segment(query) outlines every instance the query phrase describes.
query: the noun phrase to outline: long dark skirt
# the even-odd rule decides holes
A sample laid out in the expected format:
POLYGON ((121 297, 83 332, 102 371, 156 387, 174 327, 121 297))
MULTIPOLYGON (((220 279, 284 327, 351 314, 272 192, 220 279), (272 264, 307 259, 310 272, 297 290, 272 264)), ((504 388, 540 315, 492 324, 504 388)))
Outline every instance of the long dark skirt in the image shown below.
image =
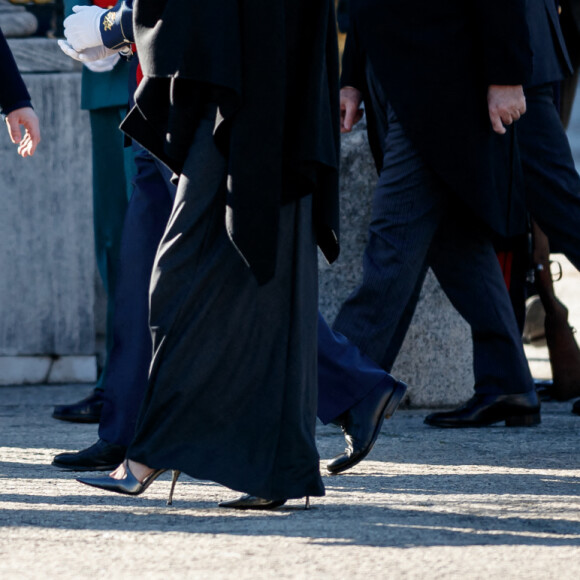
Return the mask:
POLYGON ((148 390, 128 457, 152 467, 178 469, 193 477, 216 481, 230 488, 269 499, 324 495, 314 437, 317 397, 317 265, 310 196, 282 207, 276 275, 267 285, 259 286, 228 238, 224 225, 226 173, 224 159, 214 145, 212 135, 213 123, 209 118, 200 125, 179 183, 174 208, 156 258, 151 285, 151 315, 154 351, 148 390))

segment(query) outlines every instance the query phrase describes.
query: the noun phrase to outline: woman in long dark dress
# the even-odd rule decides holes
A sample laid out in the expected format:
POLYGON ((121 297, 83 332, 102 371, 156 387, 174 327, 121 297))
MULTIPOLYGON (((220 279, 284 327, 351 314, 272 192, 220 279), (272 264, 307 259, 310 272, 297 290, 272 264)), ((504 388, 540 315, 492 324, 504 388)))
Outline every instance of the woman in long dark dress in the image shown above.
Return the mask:
POLYGON ((100 488, 131 494, 141 493, 164 469, 174 469, 202 479, 211 479, 248 495, 223 505, 242 508, 275 507, 290 498, 324 495, 314 437, 316 409, 317 242, 331 261, 339 253, 336 233, 338 144, 337 63, 333 0, 226 0, 137 0, 135 4, 136 39, 145 77, 136 97, 138 106, 127 119, 124 129, 162 159, 180 176, 172 215, 159 248, 152 277, 150 315, 154 349, 149 386, 127 462, 106 478, 79 480, 100 488))

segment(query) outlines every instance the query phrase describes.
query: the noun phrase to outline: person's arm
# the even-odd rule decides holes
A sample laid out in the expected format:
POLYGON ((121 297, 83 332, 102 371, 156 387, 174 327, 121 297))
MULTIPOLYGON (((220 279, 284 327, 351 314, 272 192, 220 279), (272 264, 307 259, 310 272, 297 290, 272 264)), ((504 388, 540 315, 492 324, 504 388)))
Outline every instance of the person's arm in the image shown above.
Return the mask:
POLYGON ((532 71, 532 53, 526 16, 526 7, 525 0, 473 0, 474 19, 480 39, 482 59, 481 65, 488 88, 487 100, 490 122, 494 131, 500 134, 506 133, 505 125, 510 125, 525 113, 526 107, 523 86, 529 81, 532 71))
POLYGON ((98 61, 104 65, 103 70, 111 70, 119 59, 119 53, 128 58, 132 53, 132 45, 134 41, 132 18, 132 0, 120 0, 112 9, 105 9, 98 6, 72 6, 73 13, 64 20, 64 32, 66 40, 58 40, 59 47, 70 57, 83 63, 96 72, 101 72, 100 68, 95 68, 91 63, 98 61))
POLYGON ((132 0, 119 0, 113 8, 105 9, 95 5, 91 6, 78 5, 72 8, 73 13, 65 19, 64 24, 65 35, 68 42, 76 52, 81 52, 89 48, 104 46, 109 49, 118 50, 129 47, 134 41, 132 18, 132 0))
POLYGON ((363 98, 362 93, 365 83, 364 59, 361 53, 357 40, 355 28, 352 23, 347 37, 342 62, 341 84, 340 97, 340 125, 341 133, 347 133, 351 131, 354 125, 360 121, 363 115, 361 107, 363 98))
POLYGON ((24 157, 33 155, 40 140, 40 134, 38 118, 32 108, 30 96, 23 81, 5 38, 0 29, 0 111, 5 118, 9 135, 13 143, 18 144, 18 153, 24 157), (21 125, 25 130, 24 138, 22 135, 21 125))
POLYGON ((31 99, 17 67, 16 63, 8 45, 0 29, 0 111, 4 116, 16 109, 24 107, 31 107, 31 99))

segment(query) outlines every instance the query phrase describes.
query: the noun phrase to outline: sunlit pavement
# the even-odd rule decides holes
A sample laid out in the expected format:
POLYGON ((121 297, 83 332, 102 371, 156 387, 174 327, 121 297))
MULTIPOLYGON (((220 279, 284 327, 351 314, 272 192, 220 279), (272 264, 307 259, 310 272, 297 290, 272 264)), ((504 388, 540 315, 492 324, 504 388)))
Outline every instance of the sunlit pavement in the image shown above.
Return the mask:
MULTIPOLYGON (((109 494, 76 483, 75 474, 50 467, 52 456, 59 451, 85 448, 96 440, 96 426, 61 423, 49 417, 53 405, 73 401, 87 393, 88 388, 66 387, 5 387, 0 389, 0 578, 431 578, 578 578, 580 573, 580 418, 571 414, 569 402, 545 405, 542 424, 538 427, 437 430, 423 425, 424 411, 402 411, 386 424, 369 459, 343 476, 325 476, 326 498, 312 498, 313 509, 305 511, 297 500, 273 512, 242 513, 217 508, 217 501, 237 495, 218 485, 186 478, 178 483, 173 508, 164 505, 170 484, 166 475, 142 496, 134 498, 109 494)), ((324 461, 343 449, 342 434, 334 427, 319 428, 318 445, 324 461)))

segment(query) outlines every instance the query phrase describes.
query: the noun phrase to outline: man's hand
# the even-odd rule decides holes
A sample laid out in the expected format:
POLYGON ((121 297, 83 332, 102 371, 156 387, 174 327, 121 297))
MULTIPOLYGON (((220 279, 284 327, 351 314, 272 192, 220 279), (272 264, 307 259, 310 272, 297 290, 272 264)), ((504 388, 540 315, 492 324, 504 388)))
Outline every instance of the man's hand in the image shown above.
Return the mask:
MULTIPOLYGON (((81 51, 76 51, 66 40, 59 39, 57 42, 62 51, 68 56, 85 64, 91 62, 100 61, 114 55, 118 55, 118 50, 109 49, 103 45, 88 48, 81 51)), ((110 70, 114 67, 115 62, 110 70)))
POLYGON ((341 133, 347 133, 351 131, 354 125, 360 121, 363 115, 363 112, 361 108, 362 98, 362 93, 354 87, 343 87, 340 92, 340 123, 341 133))
POLYGON ((506 130, 505 125, 510 125, 521 117, 526 111, 526 102, 522 85, 511 86, 495 85, 489 85, 487 98, 489 115, 493 130, 499 134, 505 134, 506 130))
POLYGON ((98 60, 92 61, 87 60, 82 63, 86 66, 91 72, 98 73, 108 72, 112 71, 120 59, 120 55, 116 53, 98 60))
POLYGON ((12 142, 18 145, 18 153, 24 158, 33 155, 40 140, 39 120, 33 109, 29 107, 25 107, 13 111, 6 116, 6 121, 9 134, 12 142), (20 127, 22 125, 26 131, 23 138, 20 127))
POLYGON ((100 24, 101 18, 107 10, 96 6, 73 6, 73 14, 67 17, 64 21, 64 34, 69 44, 78 52, 91 47, 102 45, 102 38, 100 30, 100 24))

